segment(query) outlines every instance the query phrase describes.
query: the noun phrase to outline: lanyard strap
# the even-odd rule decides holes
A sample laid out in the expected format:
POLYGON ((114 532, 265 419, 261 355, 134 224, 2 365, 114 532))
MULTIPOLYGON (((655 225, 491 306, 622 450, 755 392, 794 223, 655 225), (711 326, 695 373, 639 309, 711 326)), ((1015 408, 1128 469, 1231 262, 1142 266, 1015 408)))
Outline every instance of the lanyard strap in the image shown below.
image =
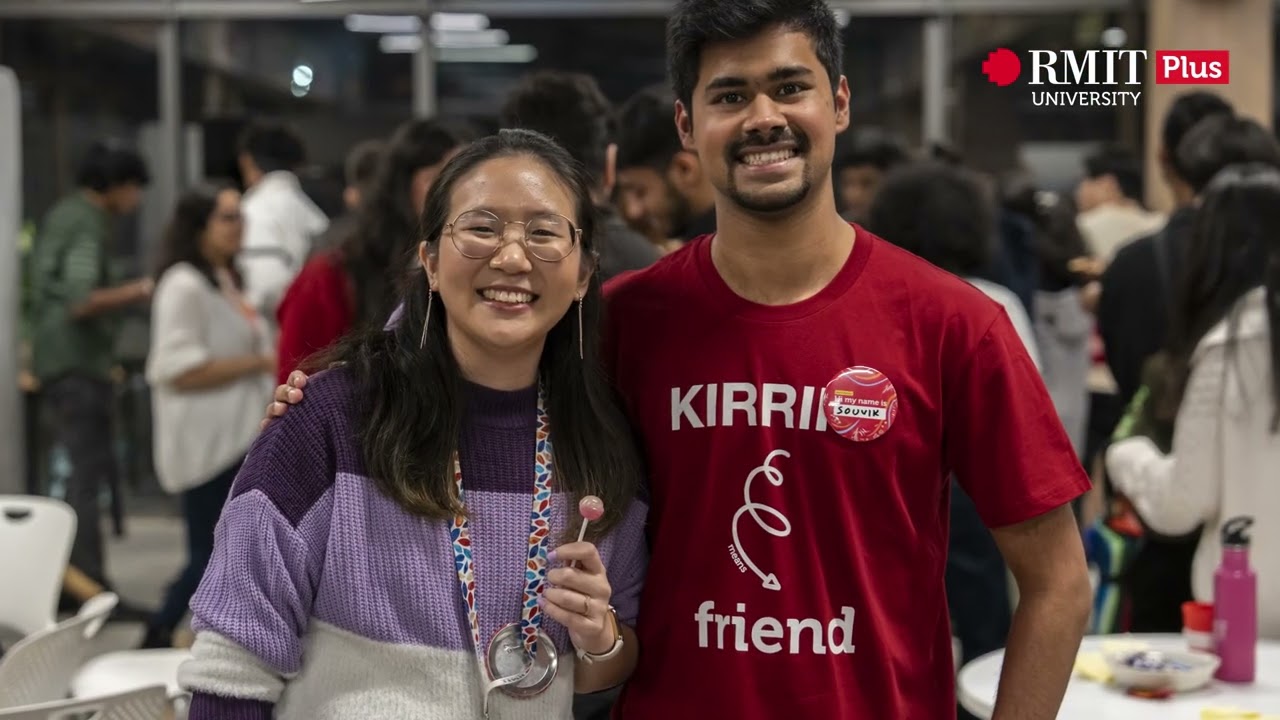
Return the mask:
MULTIPOLYGON (((544 588, 551 513, 551 490, 553 469, 549 422, 545 406, 542 388, 538 387, 537 424, 534 467, 534 484, 525 570, 525 581, 521 610, 520 629, 527 660, 536 657, 542 612, 537 602, 544 588)), ((485 651, 481 645, 469 524, 465 515, 458 515, 454 518, 450 532, 461 593, 465 602, 474 648, 479 657, 485 651)), ((463 500, 462 472, 456 450, 453 457, 454 477, 459 499, 463 500)))

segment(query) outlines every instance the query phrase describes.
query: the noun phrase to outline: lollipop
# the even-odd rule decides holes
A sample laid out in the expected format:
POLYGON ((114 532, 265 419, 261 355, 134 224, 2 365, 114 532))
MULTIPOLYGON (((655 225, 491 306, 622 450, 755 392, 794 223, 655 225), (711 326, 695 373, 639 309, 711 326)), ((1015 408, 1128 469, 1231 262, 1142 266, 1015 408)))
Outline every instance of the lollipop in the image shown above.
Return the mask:
MULTIPOLYGON (((603 501, 598 497, 591 495, 583 497, 580 501, 578 508, 583 520, 578 539, 579 542, 583 542, 589 522, 593 520, 598 520, 604 515, 604 508, 603 501)), ((570 566, 576 566, 576 561, 570 566)))
POLYGON ((603 501, 598 497, 591 495, 583 497, 579 503, 579 512, 583 519, 578 541, 581 542, 585 537, 586 530, 589 522, 594 520, 598 520, 604 515, 604 508, 603 501))

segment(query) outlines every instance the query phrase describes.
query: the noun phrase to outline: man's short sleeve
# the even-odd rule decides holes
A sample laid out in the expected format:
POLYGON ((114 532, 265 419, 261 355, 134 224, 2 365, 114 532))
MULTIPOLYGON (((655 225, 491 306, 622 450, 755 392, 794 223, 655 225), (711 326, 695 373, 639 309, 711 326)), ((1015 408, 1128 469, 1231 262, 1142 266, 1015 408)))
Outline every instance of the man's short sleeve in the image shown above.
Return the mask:
POLYGON ((1091 484, 1062 425, 1046 387, 1006 315, 1000 312, 965 358, 960 356, 944 387, 945 428, 944 449, 946 463, 975 504, 986 526, 994 528, 1027 521, 1074 499, 1088 490, 1091 484))

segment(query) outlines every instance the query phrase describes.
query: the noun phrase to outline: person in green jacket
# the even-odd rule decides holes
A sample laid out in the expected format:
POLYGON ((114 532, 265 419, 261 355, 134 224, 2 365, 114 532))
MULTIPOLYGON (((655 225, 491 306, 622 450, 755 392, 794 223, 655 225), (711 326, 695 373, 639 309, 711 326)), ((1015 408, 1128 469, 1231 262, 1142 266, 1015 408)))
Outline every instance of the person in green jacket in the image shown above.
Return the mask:
POLYGON ((153 282, 148 279, 122 283, 114 277, 109 261, 109 241, 116 218, 135 212, 149 176, 145 162, 135 151, 98 142, 92 146, 77 171, 77 189, 56 203, 44 218, 33 246, 31 260, 31 312, 32 372, 40 382, 42 402, 52 426, 52 441, 64 448, 71 463, 65 498, 77 513, 78 525, 69 562, 94 580, 106 585, 98 499, 102 489, 117 473, 113 444, 111 371, 120 311, 149 300, 153 282))

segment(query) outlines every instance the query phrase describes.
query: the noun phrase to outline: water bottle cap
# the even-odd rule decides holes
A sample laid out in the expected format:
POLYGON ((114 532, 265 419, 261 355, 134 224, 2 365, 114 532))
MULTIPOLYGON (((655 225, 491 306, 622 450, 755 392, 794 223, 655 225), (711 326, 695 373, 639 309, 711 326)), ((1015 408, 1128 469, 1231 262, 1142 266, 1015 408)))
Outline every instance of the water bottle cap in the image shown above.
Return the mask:
POLYGON ((1241 516, 1227 520, 1224 524, 1222 530, 1222 544, 1226 547, 1248 547, 1251 541, 1248 532, 1254 522, 1254 518, 1247 516, 1241 516))

